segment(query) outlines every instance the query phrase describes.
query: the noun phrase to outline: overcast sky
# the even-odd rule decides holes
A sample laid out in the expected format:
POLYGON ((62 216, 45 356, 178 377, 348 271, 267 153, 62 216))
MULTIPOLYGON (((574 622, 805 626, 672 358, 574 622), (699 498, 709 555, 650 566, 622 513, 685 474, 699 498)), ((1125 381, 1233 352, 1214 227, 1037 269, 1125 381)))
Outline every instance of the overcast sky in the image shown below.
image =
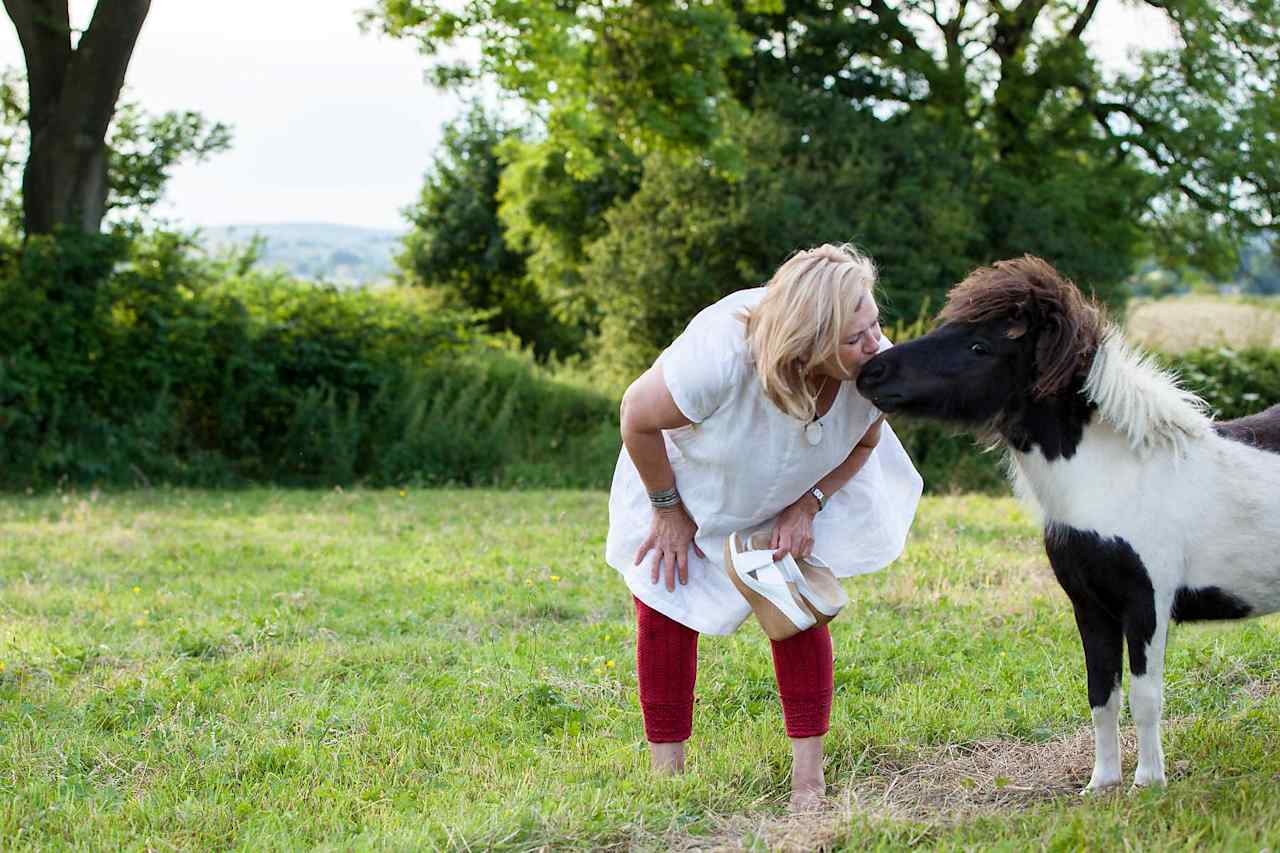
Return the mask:
MULTIPOLYGON (((423 82, 425 63, 411 44, 359 32, 356 12, 370 3, 360 0, 154 0, 128 71, 126 93, 149 110, 192 109, 233 126, 233 149, 206 162, 179 168, 160 213, 187 225, 293 222, 328 222, 398 229, 405 227, 399 210, 414 200, 446 122, 464 109, 460 97, 436 91, 423 82)), ((1147 45, 1167 37, 1150 16, 1113 2, 1105 4, 1092 30, 1098 47, 1110 61, 1120 61, 1135 37, 1147 45)), ((23 68, 19 42, 6 15, 0 27, 0 65, 23 68)), ((86 26, 95 0, 70 0, 74 26, 86 26)))

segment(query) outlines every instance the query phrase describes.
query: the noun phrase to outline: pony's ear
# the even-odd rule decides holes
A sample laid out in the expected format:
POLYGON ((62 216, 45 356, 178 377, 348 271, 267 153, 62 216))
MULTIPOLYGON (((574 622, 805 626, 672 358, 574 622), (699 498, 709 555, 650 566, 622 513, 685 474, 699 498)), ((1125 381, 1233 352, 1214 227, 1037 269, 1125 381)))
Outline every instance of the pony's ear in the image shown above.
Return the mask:
POLYGON ((1025 336, 1031 324, 1030 320, 1026 315, 1025 309, 1021 306, 1017 306, 1014 310, 1009 318, 1009 322, 1004 335, 1011 340, 1018 340, 1025 336))
POLYGON ((1085 301, 1073 286, 1067 285, 1052 297, 1042 293, 1037 301, 1039 318, 1035 325, 1037 334, 1035 350, 1036 381, 1031 389, 1035 399, 1043 399, 1065 390, 1075 376, 1085 369, 1098 341, 1098 313, 1095 307, 1085 301))
POLYGON ((1068 327, 1058 315, 1048 315, 1040 323, 1035 349, 1036 374, 1037 378, 1032 390, 1035 397, 1041 399, 1051 396, 1061 391, 1067 386, 1079 367, 1079 361, 1074 341, 1074 329, 1068 327))

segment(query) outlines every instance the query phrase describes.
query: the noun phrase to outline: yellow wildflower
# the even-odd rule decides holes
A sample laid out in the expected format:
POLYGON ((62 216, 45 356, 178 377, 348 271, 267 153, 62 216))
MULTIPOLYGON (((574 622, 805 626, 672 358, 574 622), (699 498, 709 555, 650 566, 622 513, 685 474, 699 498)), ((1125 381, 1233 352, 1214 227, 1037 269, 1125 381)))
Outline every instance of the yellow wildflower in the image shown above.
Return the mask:
POLYGON ((553 575, 555 574, 551 575, 550 576, 550 581, 555 582, 561 581, 561 577, 558 575, 553 575))
POLYGON ((605 664, 607 668, 612 669, 615 667, 615 661, 612 659, 608 659, 605 664))
POLYGON ((140 587, 135 585, 131 590, 135 593, 140 593, 141 591, 140 587))

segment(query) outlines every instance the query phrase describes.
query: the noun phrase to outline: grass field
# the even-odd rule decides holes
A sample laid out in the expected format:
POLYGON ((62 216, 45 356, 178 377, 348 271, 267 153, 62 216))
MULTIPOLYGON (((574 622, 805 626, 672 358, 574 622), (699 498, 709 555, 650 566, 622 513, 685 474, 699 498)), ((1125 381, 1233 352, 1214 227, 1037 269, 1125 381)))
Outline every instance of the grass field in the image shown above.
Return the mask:
POLYGON ((732 637, 702 640, 697 713, 687 776, 667 781, 649 775, 635 692, 631 608, 624 588, 600 558, 606 521, 605 495, 594 492, 157 492, 0 498, 0 847, 164 850, 237 847, 249 849, 814 848, 978 847, 1259 849, 1280 843, 1280 621, 1177 629, 1169 656, 1166 745, 1172 781, 1167 790, 1079 798, 1091 762, 1082 659, 1067 603, 1047 572, 1033 520, 1010 499, 951 497, 925 500, 907 555, 887 571, 848 582, 853 604, 834 624, 837 689, 826 771, 835 801, 826 813, 802 820, 785 818, 788 758, 766 641, 752 622, 732 637))

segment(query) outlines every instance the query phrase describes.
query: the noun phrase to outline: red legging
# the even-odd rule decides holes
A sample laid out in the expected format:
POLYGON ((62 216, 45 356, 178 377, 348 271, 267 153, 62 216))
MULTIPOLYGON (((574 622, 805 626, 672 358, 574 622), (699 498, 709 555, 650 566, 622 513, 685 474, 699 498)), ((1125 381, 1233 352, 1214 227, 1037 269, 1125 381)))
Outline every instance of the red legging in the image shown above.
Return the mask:
MULTIPOLYGON (((651 742, 684 742, 691 735, 698 633, 635 599, 637 618, 637 671, 646 738, 651 742)), ((833 659, 831 637, 826 624, 811 628, 783 641, 771 641, 775 673, 779 689, 786 731, 791 739, 823 735, 828 731, 833 689, 833 659)))

